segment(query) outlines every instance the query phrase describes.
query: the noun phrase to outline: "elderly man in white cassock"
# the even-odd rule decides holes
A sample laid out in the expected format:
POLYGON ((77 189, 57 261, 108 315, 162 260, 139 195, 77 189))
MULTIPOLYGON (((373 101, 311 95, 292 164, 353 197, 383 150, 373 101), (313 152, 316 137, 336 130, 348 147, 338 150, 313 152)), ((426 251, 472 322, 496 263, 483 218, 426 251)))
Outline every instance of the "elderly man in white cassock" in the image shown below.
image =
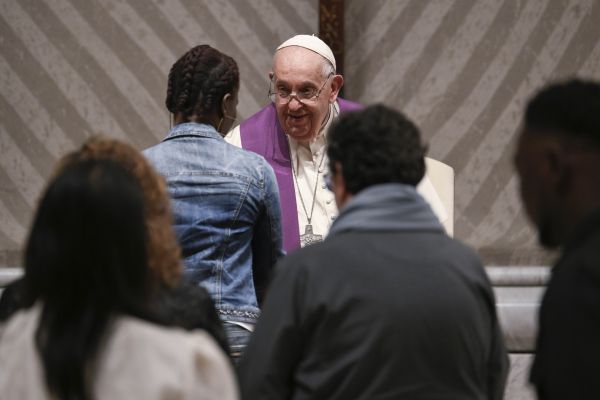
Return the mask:
MULTIPOLYGON (((344 81, 342 75, 336 73, 336 61, 330 47, 314 35, 297 35, 281 44, 275 51, 272 70, 269 74, 270 82, 269 95, 271 103, 232 130, 225 139, 230 143, 262 155, 275 170, 281 201, 284 249, 289 252, 299 247, 321 241, 325 236, 338 213, 333 193, 328 190, 324 179, 328 166, 326 152, 327 132, 332 122, 342 113, 363 108, 359 104, 337 97, 344 81)), ((418 189, 431 206, 442 223, 449 217, 429 178, 425 176, 418 189)))

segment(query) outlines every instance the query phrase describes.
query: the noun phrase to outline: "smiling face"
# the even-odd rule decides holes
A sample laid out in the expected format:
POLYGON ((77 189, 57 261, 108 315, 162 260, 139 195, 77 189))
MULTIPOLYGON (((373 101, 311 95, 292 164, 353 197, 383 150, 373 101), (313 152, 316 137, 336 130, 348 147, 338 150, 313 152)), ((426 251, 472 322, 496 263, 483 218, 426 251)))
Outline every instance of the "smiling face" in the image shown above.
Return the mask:
POLYGON ((296 46, 291 46, 278 50, 275 54, 272 79, 274 91, 279 90, 297 93, 313 90, 318 91, 322 86, 323 88, 317 100, 300 103, 294 95, 289 102, 282 102, 276 101, 275 105, 279 121, 285 133, 298 141, 307 142, 315 138, 319 133, 329 111, 329 105, 335 101, 343 80, 340 75, 328 76, 325 72, 326 59, 311 50, 296 46))

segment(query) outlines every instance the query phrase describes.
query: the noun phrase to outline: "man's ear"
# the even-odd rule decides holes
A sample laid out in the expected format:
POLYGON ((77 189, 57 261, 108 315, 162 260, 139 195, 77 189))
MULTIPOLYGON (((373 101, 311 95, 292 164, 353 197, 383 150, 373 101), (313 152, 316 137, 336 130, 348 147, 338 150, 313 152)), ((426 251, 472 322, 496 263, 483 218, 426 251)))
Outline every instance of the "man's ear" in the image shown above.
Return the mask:
POLYGON ((343 170, 342 166, 340 162, 335 162, 333 169, 332 180, 334 197, 339 209, 345 204, 352 198, 352 194, 347 190, 346 183, 343 174, 343 170))
POLYGON ((268 74, 270 82, 271 81, 272 81, 274 74, 273 70, 272 72, 271 70, 268 74))
POLYGON ((331 103, 335 102, 342 87, 344 82, 342 75, 334 75, 331 80, 331 84, 330 85, 331 89, 331 93, 329 98, 329 102, 331 103))

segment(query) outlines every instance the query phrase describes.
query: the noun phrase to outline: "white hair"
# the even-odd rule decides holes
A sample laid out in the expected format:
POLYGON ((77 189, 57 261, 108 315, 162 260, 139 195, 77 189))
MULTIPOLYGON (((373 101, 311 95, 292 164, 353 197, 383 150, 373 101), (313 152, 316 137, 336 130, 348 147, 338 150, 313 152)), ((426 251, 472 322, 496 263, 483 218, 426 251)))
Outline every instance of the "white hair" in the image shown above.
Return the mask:
MULTIPOLYGON (((332 75, 336 74, 336 70, 333 64, 326 58, 322 56, 321 55, 322 61, 322 74, 325 79, 331 75, 332 75)), ((272 65, 274 66, 276 62, 277 55, 279 51, 280 50, 276 50, 273 56, 272 65)))
POLYGON ((322 71, 323 77, 327 78, 331 75, 334 75, 336 72, 334 67, 327 59, 323 58, 324 62, 323 63, 323 69, 322 71))

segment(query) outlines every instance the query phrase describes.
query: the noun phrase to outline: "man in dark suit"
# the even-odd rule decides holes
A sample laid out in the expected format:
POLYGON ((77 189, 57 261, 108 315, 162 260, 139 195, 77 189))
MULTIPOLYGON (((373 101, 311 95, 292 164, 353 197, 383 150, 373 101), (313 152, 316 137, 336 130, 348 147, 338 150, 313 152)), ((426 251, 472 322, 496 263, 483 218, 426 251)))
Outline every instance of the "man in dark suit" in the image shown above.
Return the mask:
POLYGON ((262 314, 240 366, 240 380, 243 397, 247 399, 484 399, 501 399, 506 378, 507 358, 496 316, 494 297, 480 260, 472 251, 448 236, 428 204, 414 189, 425 173, 424 148, 417 127, 403 115, 384 106, 378 105, 341 116, 328 137, 328 154, 331 174, 329 183, 341 212, 325 241, 302 249, 284 259, 268 292, 262 314))
POLYGON ((600 380, 597 375, 600 356, 600 83, 572 80, 548 86, 535 95, 528 104, 515 158, 516 167, 521 180, 521 196, 528 214, 538 230, 540 243, 549 248, 561 248, 562 254, 555 267, 540 309, 536 355, 530 378, 537 390, 539 399, 600 399, 600 380))

